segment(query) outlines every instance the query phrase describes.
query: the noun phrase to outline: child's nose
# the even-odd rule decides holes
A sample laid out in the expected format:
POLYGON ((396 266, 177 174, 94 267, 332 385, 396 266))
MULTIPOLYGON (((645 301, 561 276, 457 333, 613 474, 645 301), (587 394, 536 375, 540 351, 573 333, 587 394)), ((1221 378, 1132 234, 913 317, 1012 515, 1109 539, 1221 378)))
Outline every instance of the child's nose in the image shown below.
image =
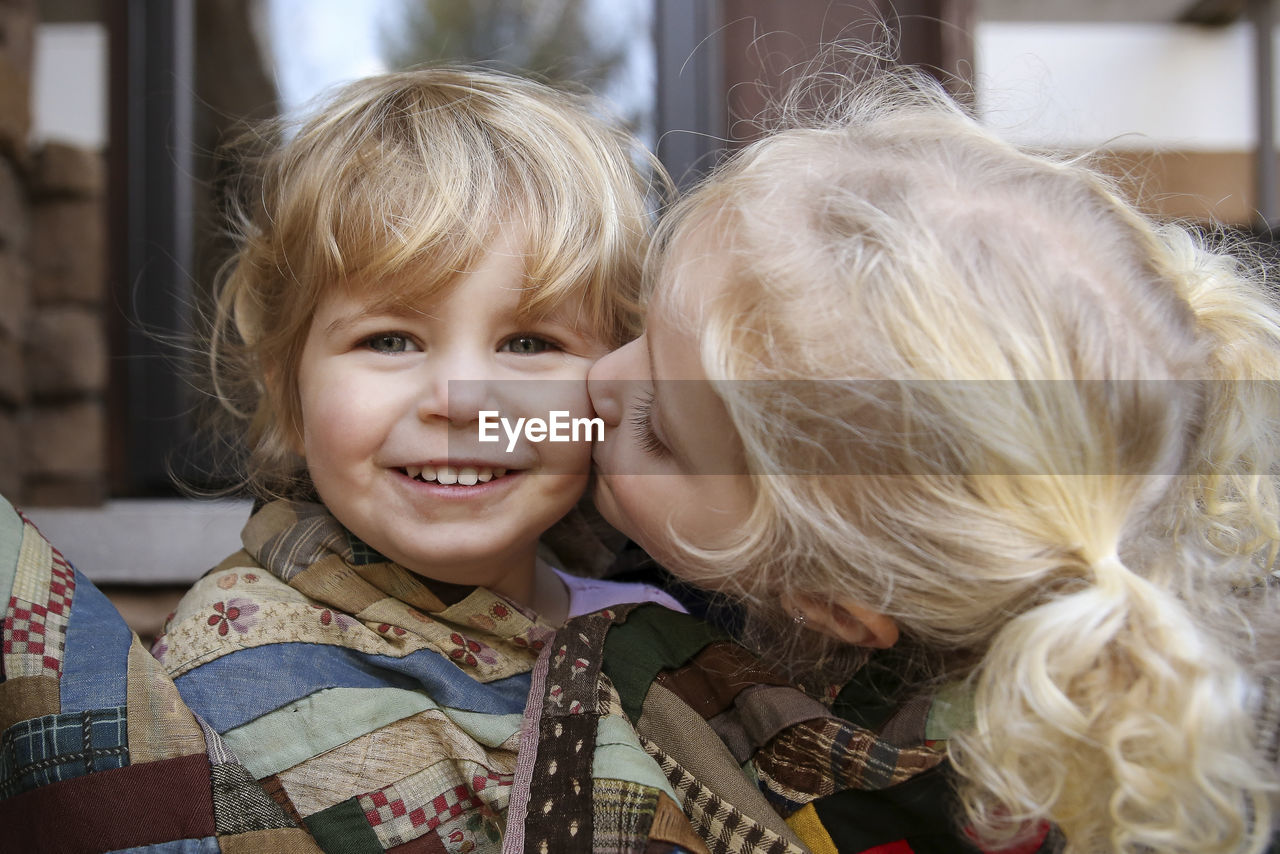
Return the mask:
POLYGON ((609 427, 617 426, 623 419, 628 386, 636 385, 634 367, 637 353, 640 357, 639 364, 647 370, 642 340, 638 339, 610 353, 595 362, 588 374, 588 389, 593 408, 609 427))
POLYGON ((423 366, 428 375, 424 378, 424 387, 418 402, 418 416, 424 420, 442 418, 454 424, 462 425, 477 421, 481 410, 495 408, 489 399, 492 379, 474 365, 466 366, 452 362, 423 366))
POLYGON ((478 414, 481 410, 494 407, 487 405, 489 381, 482 379, 449 379, 446 384, 448 417, 452 421, 458 423, 470 423, 478 419, 478 414))

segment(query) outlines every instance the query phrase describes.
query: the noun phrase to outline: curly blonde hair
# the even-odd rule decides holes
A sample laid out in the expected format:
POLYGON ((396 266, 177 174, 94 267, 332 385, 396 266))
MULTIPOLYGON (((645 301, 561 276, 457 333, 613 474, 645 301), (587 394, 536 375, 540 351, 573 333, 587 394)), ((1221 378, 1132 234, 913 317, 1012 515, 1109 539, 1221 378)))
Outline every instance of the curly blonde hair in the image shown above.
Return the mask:
POLYGON ((663 226, 657 298, 698 308, 686 316, 706 370, 741 437, 755 490, 754 512, 730 548, 685 551, 703 583, 733 591, 761 607, 795 598, 861 601, 895 618, 905 638, 939 654, 941 680, 966 680, 975 698, 975 718, 948 741, 968 822, 985 840, 1008 842, 1046 818, 1061 827, 1073 852, 1235 852, 1263 850, 1271 829, 1277 776, 1259 751, 1260 678, 1245 662, 1277 654, 1259 647, 1255 630, 1278 617, 1269 597, 1251 618, 1236 591, 1268 577, 1280 541, 1277 463, 1280 452, 1280 311, 1255 267, 1209 248, 1186 228, 1152 224, 1083 161, 1017 149, 993 135, 933 86, 905 74, 863 85, 818 119, 797 120, 737 154, 680 204, 663 226), (716 254, 726 285, 707 294, 670 259, 691 251, 716 254))
POLYGON ((224 271, 218 297, 210 361, 217 396, 246 426, 246 486, 261 496, 289 494, 305 487, 302 461, 291 449, 299 428, 297 367, 313 315, 322 297, 333 288, 355 289, 396 305, 418 305, 445 290, 489 250, 498 231, 509 224, 524 236, 526 285, 521 310, 532 316, 576 304, 583 331, 613 347, 638 333, 638 300, 643 260, 651 230, 650 193, 666 190, 665 173, 632 136, 605 118, 602 106, 586 96, 492 69, 440 66, 376 75, 344 86, 311 106, 303 117, 254 129, 235 144, 245 165, 232 199, 239 201, 232 219, 237 248, 224 271))

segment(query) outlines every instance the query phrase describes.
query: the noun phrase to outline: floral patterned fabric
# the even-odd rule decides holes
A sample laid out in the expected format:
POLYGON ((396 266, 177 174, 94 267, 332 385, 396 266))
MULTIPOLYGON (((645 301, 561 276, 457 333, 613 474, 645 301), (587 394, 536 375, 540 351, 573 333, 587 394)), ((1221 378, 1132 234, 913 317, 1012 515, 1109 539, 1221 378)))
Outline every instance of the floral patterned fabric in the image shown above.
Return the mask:
MULTIPOLYGON (((428 583, 356 541, 321 505, 275 501, 256 512, 243 532, 244 550, 225 561, 188 591, 153 648, 185 701, 217 734, 286 815, 309 831, 325 850, 353 852, 395 849, 464 852, 509 850, 546 840, 552 830, 573 845, 542 850, 620 851, 702 850, 665 779, 586 660, 561 684, 534 683, 535 664, 555 671, 557 630, 489 590, 428 583), (536 754, 557 769, 573 768, 578 807, 572 822, 563 811, 528 810, 527 783, 517 784, 518 766, 536 754), (528 706, 562 709, 576 738, 553 746, 521 735, 528 706), (507 815, 517 789, 518 821, 507 815)), ((583 653, 598 669, 598 648, 583 653)))

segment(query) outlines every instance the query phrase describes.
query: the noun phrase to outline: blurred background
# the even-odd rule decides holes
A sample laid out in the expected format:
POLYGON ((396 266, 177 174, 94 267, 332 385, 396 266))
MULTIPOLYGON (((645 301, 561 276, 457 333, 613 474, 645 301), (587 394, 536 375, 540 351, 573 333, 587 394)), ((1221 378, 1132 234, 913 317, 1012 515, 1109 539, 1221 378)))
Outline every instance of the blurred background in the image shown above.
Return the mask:
POLYGON ((0 492, 29 514, 78 566, 117 597, 169 595, 233 549, 248 508, 241 502, 200 503, 180 498, 172 474, 200 487, 218 486, 218 465, 193 438, 206 402, 186 378, 190 342, 226 247, 218 232, 218 186, 227 166, 218 145, 245 122, 297 109, 325 88, 357 76, 432 60, 487 61, 589 86, 656 151, 673 176, 686 184, 755 132, 750 120, 801 64, 834 39, 896 39, 900 62, 924 67, 970 101, 982 119, 1017 141, 1098 152, 1150 212, 1207 225, 1217 223, 1268 243, 1280 215, 1274 150, 1273 0, 514 0, 0 0, 0 492))

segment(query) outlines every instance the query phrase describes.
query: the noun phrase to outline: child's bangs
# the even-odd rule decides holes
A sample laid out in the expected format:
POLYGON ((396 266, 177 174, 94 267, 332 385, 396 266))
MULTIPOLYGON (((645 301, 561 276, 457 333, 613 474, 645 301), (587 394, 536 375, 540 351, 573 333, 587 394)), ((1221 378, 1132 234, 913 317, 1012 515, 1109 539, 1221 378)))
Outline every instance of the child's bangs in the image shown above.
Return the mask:
MULTIPOLYGON (((599 223, 618 216, 607 211, 606 200, 592 194, 590 188, 569 194, 539 194, 529 191, 524 202, 516 202, 508 219, 526 233, 526 291, 521 300, 521 311, 532 318, 562 312, 577 329, 616 347, 638 334, 640 279, 644 232, 634 233, 625 229, 601 229, 599 223)), ((648 224, 639 220, 633 226, 643 230, 648 224)))
POLYGON ((460 224, 452 233, 428 233, 419 228, 397 228, 394 222, 370 217, 358 222, 348 222, 346 234, 351 247, 343 255, 343 263, 331 281, 347 292, 368 301, 372 308, 415 310, 438 299, 462 276, 479 265, 487 253, 492 241, 490 235, 460 224))
POLYGON ((437 247, 403 263, 398 259, 376 259, 360 268, 355 274, 338 282, 336 286, 348 294, 356 296, 373 311, 415 312, 443 297, 458 280, 482 261, 485 254, 485 246, 455 245, 437 247))
POLYGON ((537 318, 568 310, 568 321, 593 337, 610 339, 617 314, 617 280, 607 275, 607 261, 617 250, 597 244, 592 235, 545 221, 537 205, 523 205, 504 215, 485 216, 477 212, 463 216, 440 210, 440 205, 400 202, 380 211, 373 207, 353 206, 340 212, 340 217, 328 231, 332 250, 320 278, 368 301, 373 308, 415 311, 441 297, 458 280, 481 265, 505 229, 516 231, 515 251, 523 253, 525 274, 519 309, 523 316, 537 318))
POLYGON ((346 174, 344 184, 332 192, 337 200, 317 224, 315 246, 323 255, 321 279, 366 289, 395 289, 406 303, 428 298, 481 259, 492 240, 495 203, 492 194, 443 191, 437 176, 423 175, 423 164, 377 158, 383 161, 378 169, 358 164, 346 174))

